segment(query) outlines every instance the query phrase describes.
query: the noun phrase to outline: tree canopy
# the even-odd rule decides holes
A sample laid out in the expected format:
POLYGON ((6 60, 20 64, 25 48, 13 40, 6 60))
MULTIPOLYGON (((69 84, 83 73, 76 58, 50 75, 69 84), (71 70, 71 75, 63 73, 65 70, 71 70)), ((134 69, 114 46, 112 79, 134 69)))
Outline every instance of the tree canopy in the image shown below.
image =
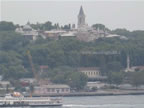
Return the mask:
POLYGON ((12 22, 1 21, 0 24, 0 31, 14 31, 16 27, 12 22))
MULTIPOLYGON (((131 32, 127 30, 123 29, 117 29, 110 32, 114 34, 117 33, 117 34, 126 36, 129 40, 123 40, 117 37, 113 38, 102 38, 98 39, 93 42, 83 42, 76 39, 62 39, 56 40, 39 38, 37 41, 31 42, 23 36, 14 32, 15 25, 11 23, 7 22, 0 22, 0 74, 6 79, 10 78, 17 79, 23 77, 32 77, 33 75, 26 53, 28 49, 31 53, 34 65, 36 66, 38 73, 39 71, 39 65, 47 65, 50 70, 44 74, 45 76, 50 77, 53 82, 58 83, 64 83, 68 84, 72 87, 79 89, 82 88, 85 83, 87 79, 82 73, 78 73, 75 69, 79 67, 100 67, 102 72, 106 75, 111 71, 114 78, 119 79, 118 84, 121 79, 117 76, 121 76, 120 71, 126 68, 126 58, 128 54, 130 57, 131 65, 144 65, 144 31, 133 31, 131 32), (118 54, 110 54, 106 52, 118 51, 118 54), (82 52, 92 52, 89 54, 85 54, 82 52), (69 67, 69 69, 63 68, 61 67, 69 67), (77 84, 83 86, 79 86, 80 88, 78 88, 77 84), (8 27, 6 27, 7 25, 8 23, 8 27)), ((37 26, 46 28, 44 30, 51 30, 55 26, 60 26, 57 24, 52 24, 51 22, 47 22, 43 25, 37 23, 37 26)), ((94 27, 101 26, 102 28, 106 26, 100 25, 94 25, 94 27)))

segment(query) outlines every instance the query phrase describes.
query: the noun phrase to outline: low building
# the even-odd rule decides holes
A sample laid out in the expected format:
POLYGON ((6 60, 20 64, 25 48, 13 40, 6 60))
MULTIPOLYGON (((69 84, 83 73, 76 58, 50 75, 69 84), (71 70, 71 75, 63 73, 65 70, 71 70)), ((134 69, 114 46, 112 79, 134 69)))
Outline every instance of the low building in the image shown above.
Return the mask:
POLYGON ((43 38, 46 38, 44 39, 48 38, 56 40, 58 40, 60 36, 64 33, 66 33, 66 31, 62 30, 52 30, 48 31, 44 31, 43 34, 43 38))
POLYGON ((17 30, 14 30, 18 33, 19 33, 25 37, 26 38, 32 40, 36 40, 38 36, 39 35, 37 30, 35 30, 31 27, 29 21, 27 24, 21 27, 15 29, 17 30))
POLYGON ((41 79, 39 79, 38 84, 41 85, 48 85, 53 83, 49 80, 51 79, 45 78, 41 79))
POLYGON ((0 93, 4 93, 10 91, 14 91, 15 88, 10 85, 12 84, 8 81, 0 81, 0 93))
POLYGON ((77 32, 71 31, 64 33, 60 35, 60 38, 76 38, 76 37, 75 33, 77 32))
POLYGON ((29 86, 29 85, 34 83, 35 82, 37 81, 33 78, 22 78, 21 77, 20 82, 23 86, 29 86))
POLYGON ((9 81, 0 81, 0 86, 4 88, 6 88, 6 87, 11 85, 9 81))
POLYGON ((144 66, 132 66, 130 65, 131 63, 129 55, 127 55, 127 66, 125 70, 125 72, 131 72, 140 71, 144 71, 144 66))
POLYGON ((95 67, 80 67, 82 68, 78 68, 78 71, 83 73, 89 77, 87 78, 96 78, 100 77, 100 72, 99 68, 95 67))
POLYGON ((144 66, 133 66, 129 69, 132 69, 130 70, 134 72, 137 71, 144 71, 144 66))
POLYGON ((87 82, 86 88, 89 90, 92 90, 94 88, 99 89, 104 88, 107 84, 106 83, 102 83, 102 82, 97 81, 95 82, 87 82))
POLYGON ((47 72, 49 67, 47 66, 49 65, 41 65, 40 67, 40 71, 41 73, 46 72, 47 72))
POLYGON ((34 87, 34 94, 39 95, 43 95, 46 94, 44 95, 58 94, 65 94, 70 93, 70 87, 68 85, 58 84, 52 84, 50 85, 46 85, 38 86, 34 87))
POLYGON ((129 39, 125 36, 114 34, 110 34, 106 36, 106 38, 110 38, 117 37, 122 40, 127 40, 129 39))

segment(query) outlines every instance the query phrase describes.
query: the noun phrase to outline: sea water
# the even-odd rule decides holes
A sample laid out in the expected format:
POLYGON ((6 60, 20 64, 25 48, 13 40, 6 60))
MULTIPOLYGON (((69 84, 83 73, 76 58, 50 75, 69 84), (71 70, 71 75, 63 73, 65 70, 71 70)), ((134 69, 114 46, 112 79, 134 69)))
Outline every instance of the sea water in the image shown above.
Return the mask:
POLYGON ((64 104, 62 108, 144 108, 144 95, 126 95, 124 96, 96 96, 80 97, 64 97, 63 100, 64 104))
MULTIPOLYGON (((144 95, 127 95, 123 96, 89 96, 73 97, 63 97, 63 106, 61 107, 44 107, 47 108, 144 108, 144 95)), ((31 108, 29 107, 19 107, 22 108, 31 108)), ((42 107, 36 107, 39 108, 44 108, 42 107)))

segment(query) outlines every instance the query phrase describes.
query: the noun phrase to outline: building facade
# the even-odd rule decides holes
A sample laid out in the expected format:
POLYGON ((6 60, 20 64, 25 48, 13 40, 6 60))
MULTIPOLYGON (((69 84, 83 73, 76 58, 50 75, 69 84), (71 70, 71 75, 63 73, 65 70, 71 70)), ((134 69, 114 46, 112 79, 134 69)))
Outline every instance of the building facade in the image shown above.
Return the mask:
POLYGON ((95 67, 80 67, 82 68, 78 68, 78 71, 83 73, 89 77, 87 78, 91 78, 89 79, 93 78, 91 79, 96 78, 100 77, 100 72, 99 68, 95 67))
POLYGON ((34 94, 43 94, 41 95, 48 94, 65 94, 70 93, 70 87, 68 85, 60 84, 53 84, 49 85, 46 85, 34 87, 34 94))
POLYGON ((86 14, 85 16, 83 8, 81 5, 80 10, 78 16, 78 20, 77 31, 76 35, 78 40, 88 42, 93 41, 99 38, 104 37, 109 34, 108 33, 106 30, 103 30, 99 28, 95 29, 92 27, 88 26, 88 24, 86 24, 86 14))
POLYGON ((40 36, 45 39, 48 38, 56 40, 58 40, 62 38, 75 38, 81 41, 90 42, 103 37, 109 38, 110 37, 116 37, 116 36, 125 39, 123 38, 127 38, 125 37, 119 36, 115 34, 115 35, 110 34, 106 28, 104 27, 103 29, 100 27, 99 26, 95 28, 93 27, 88 26, 88 24, 86 22, 86 16, 84 12, 83 8, 81 5, 80 10, 78 14, 77 29, 75 28, 75 24, 73 24, 71 29, 65 30, 61 28, 57 28, 49 31, 41 30, 34 30, 30 25, 30 23, 28 23, 22 27, 17 28, 16 31, 16 32, 20 33, 27 38, 32 40, 36 40, 38 36, 40 36))
POLYGON ((14 30, 18 33, 19 33, 25 37, 26 38, 30 40, 36 40, 39 34, 37 30, 35 30, 31 27, 29 21, 27 24, 21 27, 15 29, 17 30, 14 30))

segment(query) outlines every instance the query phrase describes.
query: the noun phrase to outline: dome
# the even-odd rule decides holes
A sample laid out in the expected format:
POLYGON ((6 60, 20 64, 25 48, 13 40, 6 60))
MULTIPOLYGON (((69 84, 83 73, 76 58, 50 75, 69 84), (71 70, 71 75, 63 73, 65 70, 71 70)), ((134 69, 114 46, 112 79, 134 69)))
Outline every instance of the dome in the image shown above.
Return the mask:
POLYGON ((26 24, 23 28, 24 32, 26 30, 27 31, 31 31, 32 29, 32 27, 30 25, 26 24))

